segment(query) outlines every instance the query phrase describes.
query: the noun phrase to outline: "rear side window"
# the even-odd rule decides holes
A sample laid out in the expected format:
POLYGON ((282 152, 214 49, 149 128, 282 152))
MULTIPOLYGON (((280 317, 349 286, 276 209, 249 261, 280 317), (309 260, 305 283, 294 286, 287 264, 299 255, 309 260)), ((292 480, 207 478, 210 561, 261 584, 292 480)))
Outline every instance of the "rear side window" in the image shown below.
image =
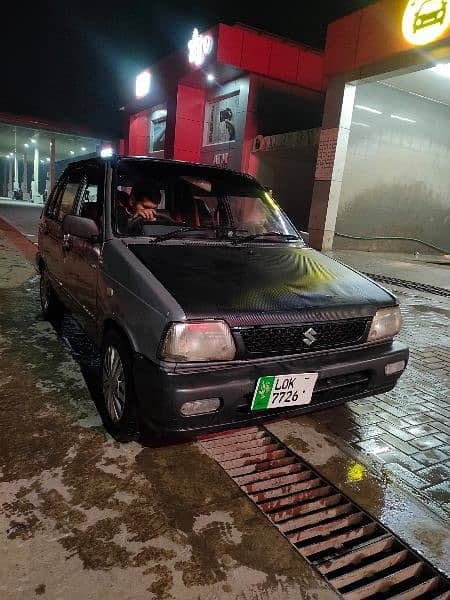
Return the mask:
POLYGON ((58 201, 64 188, 64 178, 62 177, 57 183, 54 187, 49 196, 44 212, 47 217, 54 218, 55 207, 58 203, 58 201))
POLYGON ((73 172, 69 172, 63 180, 62 184, 57 187, 53 202, 49 207, 48 216, 60 222, 61 222, 66 214, 72 214, 79 192, 80 185, 82 177, 81 171, 75 171, 73 172))
POLYGON ((100 228, 102 223, 103 203, 104 179, 105 172, 103 164, 85 168, 83 172, 82 180, 77 204, 75 209, 74 214, 94 220, 100 228))
POLYGON ((68 181, 65 186, 59 206, 57 217, 57 221, 62 221, 66 214, 71 214, 76 200, 78 190, 80 186, 80 182, 68 181))

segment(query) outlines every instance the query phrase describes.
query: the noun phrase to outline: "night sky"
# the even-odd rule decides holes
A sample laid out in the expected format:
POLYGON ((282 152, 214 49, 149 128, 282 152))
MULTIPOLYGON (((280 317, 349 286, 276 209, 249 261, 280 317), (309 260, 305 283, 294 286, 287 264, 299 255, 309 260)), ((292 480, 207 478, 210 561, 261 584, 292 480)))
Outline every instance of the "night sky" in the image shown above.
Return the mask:
POLYGON ((170 52, 186 45, 194 27, 204 30, 220 22, 231 24, 240 22, 320 48, 324 45, 327 23, 374 1, 368 0, 307 0, 270 2, 266 0, 258 2, 219 0, 195 0, 191 2, 175 0, 156 2, 142 0, 76 1, 54 1, 27 3, 10 0, 2 8, 1 39, 2 43, 0 111, 71 123, 89 128, 97 135, 119 135, 122 115, 118 110, 133 92, 136 73, 170 52))

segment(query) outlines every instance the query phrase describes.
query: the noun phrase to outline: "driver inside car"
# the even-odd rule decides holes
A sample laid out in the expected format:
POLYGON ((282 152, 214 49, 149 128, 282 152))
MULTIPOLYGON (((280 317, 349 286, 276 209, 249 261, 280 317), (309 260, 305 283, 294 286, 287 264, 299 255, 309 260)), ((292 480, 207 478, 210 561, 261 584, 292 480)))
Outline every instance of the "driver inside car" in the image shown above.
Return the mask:
POLYGON ((152 223, 155 224, 161 223, 165 224, 169 221, 174 222, 165 215, 158 214, 157 209, 161 199, 161 192, 157 189, 151 189, 146 187, 134 186, 128 199, 127 193, 119 190, 117 198, 117 211, 118 227, 121 233, 131 235, 143 235, 143 225, 152 223))

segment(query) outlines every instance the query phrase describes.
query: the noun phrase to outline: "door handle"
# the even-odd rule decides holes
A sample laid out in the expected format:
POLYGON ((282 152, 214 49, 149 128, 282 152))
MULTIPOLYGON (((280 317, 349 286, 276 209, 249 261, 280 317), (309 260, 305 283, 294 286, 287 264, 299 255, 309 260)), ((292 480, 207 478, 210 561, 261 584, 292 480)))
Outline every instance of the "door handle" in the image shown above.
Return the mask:
POLYGON ((63 241, 63 247, 66 251, 70 251, 70 250, 72 247, 72 240, 70 234, 64 234, 63 241))

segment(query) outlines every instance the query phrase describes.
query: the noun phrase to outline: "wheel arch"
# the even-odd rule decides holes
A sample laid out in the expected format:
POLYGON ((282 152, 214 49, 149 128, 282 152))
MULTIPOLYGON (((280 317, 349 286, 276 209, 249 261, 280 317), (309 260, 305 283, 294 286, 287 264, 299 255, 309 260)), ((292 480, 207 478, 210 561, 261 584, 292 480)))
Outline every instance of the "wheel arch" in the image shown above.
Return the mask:
POLYGON ((101 344, 108 332, 113 331, 122 337, 129 345, 133 352, 136 352, 136 346, 132 337, 129 331, 118 321, 112 317, 108 317, 103 323, 101 334, 101 344))

